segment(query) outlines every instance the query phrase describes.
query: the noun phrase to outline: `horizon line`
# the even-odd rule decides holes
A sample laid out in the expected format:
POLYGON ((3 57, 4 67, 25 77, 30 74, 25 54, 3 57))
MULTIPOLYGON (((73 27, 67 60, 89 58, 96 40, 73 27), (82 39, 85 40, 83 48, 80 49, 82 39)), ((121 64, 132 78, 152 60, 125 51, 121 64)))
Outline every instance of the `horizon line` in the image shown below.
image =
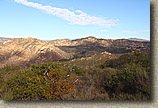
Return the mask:
POLYGON ((37 38, 35 37, 1 37, 0 35, 0 38, 7 38, 11 39, 20 38, 32 38, 41 40, 46 41, 59 40, 65 40, 63 39, 72 40, 81 39, 86 38, 93 37, 91 38, 104 39, 111 39, 115 40, 120 39, 140 39, 148 41, 150 41, 150 39, 138 38, 133 37, 127 38, 100 38, 93 36, 88 36, 80 38, 70 39, 70 38, 56 39, 51 39, 53 40, 49 39, 51 40, 37 38))

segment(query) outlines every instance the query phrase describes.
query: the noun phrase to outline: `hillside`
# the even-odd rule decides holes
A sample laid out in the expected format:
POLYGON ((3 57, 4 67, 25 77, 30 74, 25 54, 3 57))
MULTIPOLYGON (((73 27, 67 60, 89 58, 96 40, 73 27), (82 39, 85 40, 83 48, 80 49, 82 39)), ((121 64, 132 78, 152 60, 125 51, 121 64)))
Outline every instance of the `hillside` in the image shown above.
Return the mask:
POLYGON ((0 99, 5 100, 139 100, 143 101, 150 100, 151 98, 150 60, 150 56, 143 54, 145 53, 136 52, 128 54, 115 55, 113 59, 111 59, 114 55, 107 52, 105 52, 100 55, 98 54, 91 57, 85 58, 80 58, 73 60, 66 61, 62 60, 56 62, 52 62, 44 63, 37 65, 33 65, 27 68, 23 69, 17 66, 6 66, 0 69, 0 99))
POLYGON ((51 44, 47 42, 42 41, 38 39, 32 38, 14 38, 16 39, 9 40, 2 43, 0 47, 0 65, 3 66, 7 64, 21 64, 21 63, 30 61, 32 59, 41 57, 40 58, 40 60, 46 59, 48 59, 44 62, 57 60, 67 58, 71 57, 70 56, 70 54, 63 51, 51 44), (43 58, 44 57, 46 58, 43 58))
POLYGON ((38 64, 47 62, 56 61, 62 59, 74 59, 84 57, 90 57, 96 54, 100 54, 105 51, 114 54, 129 53, 133 51, 145 51, 149 52, 150 48, 150 42, 133 41, 126 39, 114 39, 116 40, 110 39, 100 39, 90 36, 89 37, 78 39, 72 40, 64 39, 62 40, 44 41, 34 38, 28 37, 30 38, 16 38, 3 42, 0 43, 0 66, 2 67, 6 65, 13 64, 21 65, 29 67, 32 64, 38 64))

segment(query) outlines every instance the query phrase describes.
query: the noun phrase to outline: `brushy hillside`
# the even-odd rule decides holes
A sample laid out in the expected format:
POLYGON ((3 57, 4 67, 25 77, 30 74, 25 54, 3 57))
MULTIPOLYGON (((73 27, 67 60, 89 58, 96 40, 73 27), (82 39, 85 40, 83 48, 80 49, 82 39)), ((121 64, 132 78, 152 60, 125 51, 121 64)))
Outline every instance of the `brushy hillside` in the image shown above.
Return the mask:
POLYGON ((135 53, 132 53, 116 55, 111 60, 111 56, 108 52, 109 57, 104 57, 100 55, 94 55, 94 57, 88 58, 79 58, 75 60, 69 60, 65 59, 55 62, 50 62, 37 65, 32 65, 30 68, 22 69, 17 66, 6 66, 0 69, 0 98, 3 100, 150 100, 151 95, 150 90, 151 81, 150 80, 150 55, 139 52, 135 53))

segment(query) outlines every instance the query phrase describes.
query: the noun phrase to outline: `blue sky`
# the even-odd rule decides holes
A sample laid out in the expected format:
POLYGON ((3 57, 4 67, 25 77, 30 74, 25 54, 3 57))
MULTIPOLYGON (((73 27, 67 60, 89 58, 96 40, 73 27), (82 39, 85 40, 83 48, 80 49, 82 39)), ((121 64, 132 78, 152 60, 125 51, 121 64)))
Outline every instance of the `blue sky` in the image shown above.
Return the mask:
POLYGON ((44 40, 65 39, 73 39, 86 37, 90 36, 94 36, 98 38, 110 39, 129 38, 140 38, 150 40, 150 0, 0 0, 0 37, 9 37, 13 38, 24 37, 31 37, 40 39, 44 40))

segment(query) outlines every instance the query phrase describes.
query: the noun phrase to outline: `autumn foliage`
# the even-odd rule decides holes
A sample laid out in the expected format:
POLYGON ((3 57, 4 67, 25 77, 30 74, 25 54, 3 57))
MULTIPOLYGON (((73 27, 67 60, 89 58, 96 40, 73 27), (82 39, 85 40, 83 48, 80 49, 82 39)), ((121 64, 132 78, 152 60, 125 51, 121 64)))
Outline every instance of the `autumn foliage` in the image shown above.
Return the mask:
POLYGON ((62 95, 64 95, 74 91, 73 84, 75 80, 76 78, 77 80, 77 76, 75 76, 71 77, 68 73, 69 72, 65 72, 60 69, 50 69, 52 70, 48 73, 47 80, 49 80, 48 83, 49 81, 48 86, 49 84, 48 90, 49 94, 49 98, 57 100, 61 100, 62 99, 62 95))
POLYGON ((62 99, 62 95, 68 94, 69 92, 73 92, 74 88, 73 87, 73 80, 74 82, 77 78, 76 76, 72 75, 70 75, 64 68, 60 68, 63 67, 59 64, 55 63, 49 63, 47 64, 39 65, 35 65, 33 66, 29 69, 18 70, 17 72, 13 74, 13 76, 6 81, 4 85, 3 91, 4 95, 5 93, 10 96, 2 96, 2 99, 17 100, 60 100, 62 99), (46 67, 51 67, 50 70, 51 71, 45 70, 48 72, 44 75, 42 72, 41 74, 41 68, 42 66, 43 70, 48 68, 46 67))

